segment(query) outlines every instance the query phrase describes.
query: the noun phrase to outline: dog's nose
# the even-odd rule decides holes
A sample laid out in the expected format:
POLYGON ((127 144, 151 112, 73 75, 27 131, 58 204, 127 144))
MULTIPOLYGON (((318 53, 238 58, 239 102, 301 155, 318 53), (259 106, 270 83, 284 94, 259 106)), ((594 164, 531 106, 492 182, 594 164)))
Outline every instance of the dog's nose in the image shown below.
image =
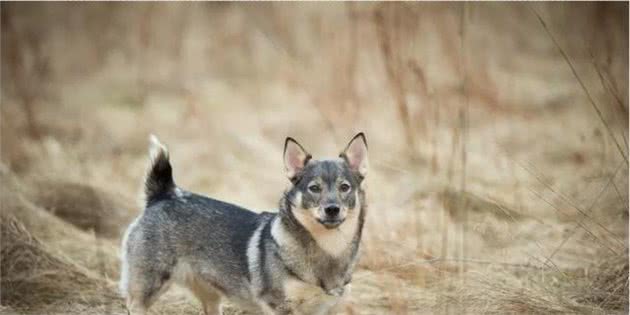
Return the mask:
POLYGON ((332 217, 339 215, 340 209, 337 205, 331 205, 329 206, 328 206, 324 209, 327 216, 332 217))

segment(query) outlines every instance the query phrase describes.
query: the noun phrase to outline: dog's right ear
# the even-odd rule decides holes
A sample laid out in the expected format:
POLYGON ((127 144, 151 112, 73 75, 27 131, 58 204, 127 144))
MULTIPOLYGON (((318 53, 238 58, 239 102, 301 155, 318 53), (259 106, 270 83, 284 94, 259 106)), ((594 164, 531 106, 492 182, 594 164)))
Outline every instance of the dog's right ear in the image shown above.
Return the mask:
POLYGON ((352 138, 352 139, 344 150, 340 155, 349 165, 352 170, 360 174, 364 178, 367 174, 369 166, 367 152, 367 142, 364 133, 360 132, 352 138))
POLYGON ((284 151, 284 162, 286 174, 289 179, 293 181, 299 173, 304 167, 311 158, 311 155, 295 140, 293 138, 287 137, 285 142, 284 151))

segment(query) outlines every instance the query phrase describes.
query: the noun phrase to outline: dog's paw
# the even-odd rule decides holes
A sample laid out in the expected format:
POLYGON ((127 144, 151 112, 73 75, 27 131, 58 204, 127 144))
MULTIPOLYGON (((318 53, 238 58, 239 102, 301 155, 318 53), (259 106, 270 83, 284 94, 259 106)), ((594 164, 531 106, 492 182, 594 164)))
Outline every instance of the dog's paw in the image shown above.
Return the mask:
POLYGON ((331 289, 326 292, 327 294, 332 296, 339 297, 343 296, 346 290, 346 286, 342 286, 344 287, 339 287, 332 289, 331 289))

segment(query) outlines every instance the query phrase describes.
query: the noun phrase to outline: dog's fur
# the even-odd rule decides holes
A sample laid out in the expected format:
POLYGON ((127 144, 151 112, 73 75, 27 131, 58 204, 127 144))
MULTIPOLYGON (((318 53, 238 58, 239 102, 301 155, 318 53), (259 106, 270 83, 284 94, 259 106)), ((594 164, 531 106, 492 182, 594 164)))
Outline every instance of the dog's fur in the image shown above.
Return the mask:
POLYGON ((259 214, 228 203, 206 197, 183 190, 175 185, 167 149, 155 137, 151 137, 151 162, 145 181, 145 195, 146 205, 144 211, 128 228, 123 241, 120 288, 125 298, 130 315, 143 314, 173 282, 187 286, 201 302, 205 314, 220 314, 220 299, 224 296, 242 308, 258 314, 328 314, 349 290, 351 276, 356 262, 366 210, 363 182, 368 170, 367 145, 364 135, 360 133, 353 138, 337 160, 315 160, 294 140, 288 137, 285 143, 284 160, 286 173, 292 186, 283 194, 278 213, 263 212, 259 214))

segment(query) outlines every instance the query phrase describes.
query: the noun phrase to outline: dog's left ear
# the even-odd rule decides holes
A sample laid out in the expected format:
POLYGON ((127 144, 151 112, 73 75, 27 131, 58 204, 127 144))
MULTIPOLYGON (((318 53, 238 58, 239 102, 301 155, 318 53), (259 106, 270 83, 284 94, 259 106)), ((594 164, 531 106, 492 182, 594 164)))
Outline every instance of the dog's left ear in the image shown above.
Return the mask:
POLYGON ((311 158, 311 155, 295 140, 293 138, 287 137, 285 142, 284 151, 284 160, 285 170, 288 178, 293 182, 299 173, 304 167, 311 158))
POLYGON ((353 137, 352 139, 344 150, 340 155, 348 164, 352 170, 359 173, 362 177, 366 177, 368 170, 369 166, 367 152, 367 142, 364 134, 361 132, 353 137))

